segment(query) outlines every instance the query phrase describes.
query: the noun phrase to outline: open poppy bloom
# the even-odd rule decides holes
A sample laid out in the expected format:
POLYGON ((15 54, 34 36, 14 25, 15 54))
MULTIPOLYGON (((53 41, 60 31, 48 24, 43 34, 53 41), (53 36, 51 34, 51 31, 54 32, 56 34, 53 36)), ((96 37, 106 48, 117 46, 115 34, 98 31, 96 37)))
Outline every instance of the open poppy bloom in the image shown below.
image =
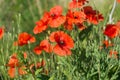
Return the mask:
POLYGON ((62 7, 60 6, 56 6, 52 8, 51 8, 49 13, 50 15, 48 23, 49 26, 53 28, 57 28, 58 27, 65 22, 66 18, 66 17, 62 15, 62 7))
POLYGON ((47 29, 48 25, 47 27, 48 23, 48 21, 50 16, 48 12, 45 12, 43 17, 42 18, 42 19, 37 22, 36 21, 36 25, 33 30, 34 34, 37 34, 42 32, 47 29))
POLYGON ((118 36, 119 32, 119 29, 116 25, 112 24, 108 24, 107 23, 106 28, 104 32, 104 34, 110 38, 116 38, 114 37, 118 36))
POLYGON ((83 25, 84 20, 85 22, 86 16, 84 13, 85 12, 80 11, 76 11, 72 12, 73 11, 69 10, 66 16, 66 22, 64 23, 64 27, 69 30, 72 30, 73 29, 73 25, 74 23, 77 27, 78 26, 79 29, 82 30, 86 27, 84 26, 83 25))
POLYGON ((48 41, 49 40, 45 40, 41 41, 40 45, 39 45, 34 48, 34 52, 39 55, 40 53, 41 55, 42 50, 46 51, 48 53, 52 52, 52 47, 48 41))
POLYGON ((54 53, 60 56, 64 56, 71 55, 71 50, 70 49, 74 47, 74 43, 72 38, 68 35, 62 31, 59 31, 51 33, 50 37, 49 38, 51 42, 56 42, 57 43, 54 47, 53 49, 54 53))
POLYGON ((79 23, 83 23, 85 21, 86 17, 87 16, 83 13, 85 12, 79 11, 75 11, 73 14, 74 18, 73 19, 75 20, 73 20, 75 24, 79 23))
POLYGON ((71 0, 73 1, 69 3, 69 9, 79 8, 87 2, 89 1, 85 0, 71 0))
POLYGON ((17 43, 20 47, 21 46, 28 44, 28 42, 32 43, 35 42, 35 37, 34 37, 26 32, 21 33, 19 34, 17 43))
POLYGON ((98 11, 92 9, 92 7, 90 6, 86 6, 82 9, 85 9, 83 10, 86 15, 86 19, 89 20, 87 21, 93 24, 98 24, 100 22, 98 21, 103 21, 104 17, 103 19, 102 13, 101 15, 98 11))
POLYGON ((0 27, 0 38, 1 40, 4 34, 4 28, 2 27, 0 27))

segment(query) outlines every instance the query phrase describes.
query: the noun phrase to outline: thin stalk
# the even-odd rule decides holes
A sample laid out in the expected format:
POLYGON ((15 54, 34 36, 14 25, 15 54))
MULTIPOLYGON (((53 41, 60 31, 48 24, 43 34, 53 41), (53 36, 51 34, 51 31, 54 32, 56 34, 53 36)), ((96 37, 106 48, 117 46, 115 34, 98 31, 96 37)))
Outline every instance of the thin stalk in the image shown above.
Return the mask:
POLYGON ((109 23, 112 23, 113 21, 113 14, 115 10, 117 2, 115 1, 117 0, 114 0, 113 6, 109 16, 109 23))
POLYGON ((43 12, 42 8, 41 4, 42 5, 40 1, 41 0, 36 0, 36 5, 38 9, 39 15, 41 16, 43 12))

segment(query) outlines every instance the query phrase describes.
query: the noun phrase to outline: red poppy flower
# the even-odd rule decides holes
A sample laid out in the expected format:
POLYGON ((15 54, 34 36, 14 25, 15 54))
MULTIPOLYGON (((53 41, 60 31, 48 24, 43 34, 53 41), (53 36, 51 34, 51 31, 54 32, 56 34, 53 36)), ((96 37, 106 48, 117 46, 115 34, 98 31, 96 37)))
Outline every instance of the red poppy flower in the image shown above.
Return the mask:
POLYGON ((28 41, 31 43, 35 42, 35 37, 34 37, 31 35, 25 32, 21 33, 20 33, 18 37, 18 45, 20 46, 24 46, 22 45, 28 44, 28 41))
POLYGON ((82 23, 85 21, 86 17, 87 16, 83 13, 85 12, 79 11, 71 12, 73 11, 69 10, 66 16, 66 22, 64 23, 64 27, 69 30, 72 30, 73 28, 73 24, 77 25, 77 26, 82 29, 79 30, 83 30, 85 28, 82 23))
POLYGON ((42 50, 47 51, 45 52, 50 53, 52 51, 52 47, 48 41, 49 40, 44 40, 42 41, 41 41, 40 45, 35 47, 34 50, 35 53, 39 55, 40 53, 41 55, 42 50))
POLYGON ((105 26, 107 27, 106 28, 104 32, 105 35, 111 38, 116 38, 114 37, 118 36, 119 32, 119 28, 117 27, 115 27, 117 26, 113 24, 109 24, 105 26))
POLYGON ((50 36, 50 41, 52 42, 56 42, 57 43, 54 47, 53 49, 54 53, 60 56, 64 56, 71 55, 71 53, 70 49, 74 47, 74 43, 72 38, 68 35, 65 33, 61 31, 56 31, 58 32, 53 32, 50 36))
POLYGON ((7 65, 8 67, 9 65, 8 73, 11 78, 14 78, 15 74, 15 66, 16 68, 19 64, 19 60, 18 62, 17 56, 18 55, 14 54, 10 57, 10 59, 7 65))
POLYGON ((60 6, 56 6, 50 9, 50 15, 48 23, 49 26, 55 28, 59 27, 59 26, 65 22, 66 18, 66 17, 62 15, 62 7, 60 6))
POLYGON ((2 27, 0 27, 0 38, 1 40, 4 34, 4 28, 2 27))
POLYGON ((69 9, 66 15, 66 20, 64 24, 64 27, 69 30, 72 30, 73 29, 73 25, 74 19, 73 20, 74 17, 73 12, 70 10, 69 9))
POLYGON ((101 15, 98 11, 92 9, 92 7, 91 6, 87 6, 83 8, 84 10, 85 15, 86 13, 86 17, 88 21, 89 22, 94 24, 98 24, 99 21, 103 21, 104 17, 103 19, 102 13, 101 15))
MULTIPOLYGON (((15 77, 16 69, 15 67, 9 67, 8 72, 9 76, 12 78, 14 78, 15 77)), ((20 67, 18 67, 18 71, 19 75, 23 75, 28 73, 25 71, 26 67, 24 66, 20 67)))
POLYGON ((69 3, 69 9, 79 8, 85 4, 85 3, 89 1, 86 0, 71 0, 73 1, 69 3))
POLYGON ((35 54, 40 55, 42 51, 42 47, 38 46, 36 46, 33 51, 35 54))
POLYGON ((80 11, 75 11, 73 14, 74 18, 73 19, 75 20, 73 20, 75 24, 79 23, 83 23, 85 21, 86 15, 85 16, 84 12, 80 11))
POLYGON ((33 30, 34 34, 37 34, 42 32, 47 29, 47 27, 46 23, 45 23, 41 20, 37 22, 36 25, 33 30))
POLYGON ((36 22, 36 25, 33 30, 34 34, 37 34, 42 32, 46 30, 47 28, 48 21, 50 16, 48 12, 45 12, 43 17, 40 21, 36 22))
POLYGON ((113 58, 118 58, 117 54, 118 56, 118 52, 116 51, 110 50, 109 54, 110 58, 113 56, 115 57, 113 58))
POLYGON ((10 57, 10 59, 7 65, 10 67, 15 67, 19 65, 19 60, 18 62, 17 56, 18 55, 14 54, 10 57))

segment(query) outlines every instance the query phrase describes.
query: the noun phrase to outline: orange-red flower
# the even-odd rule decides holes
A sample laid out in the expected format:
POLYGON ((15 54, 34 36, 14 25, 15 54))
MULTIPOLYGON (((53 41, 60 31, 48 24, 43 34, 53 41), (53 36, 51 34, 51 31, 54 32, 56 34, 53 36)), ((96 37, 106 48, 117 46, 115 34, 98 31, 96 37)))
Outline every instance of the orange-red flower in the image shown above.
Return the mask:
POLYGON ((28 44, 28 42, 32 43, 35 42, 35 37, 34 37, 26 32, 22 32, 24 33, 20 33, 18 37, 18 42, 17 42, 19 46, 22 46, 28 44))
POLYGON ((11 54, 13 55, 11 56, 9 61, 7 65, 9 67, 8 72, 9 76, 12 78, 16 77, 15 76, 16 70, 18 67, 18 73, 21 75, 23 75, 27 73, 24 69, 27 67, 23 66, 20 66, 20 63, 17 57, 17 56, 16 52, 15 54, 11 54), (16 67, 17 67, 17 68, 16 69, 16 67))
POLYGON ((41 55, 42 50, 47 51, 45 52, 50 53, 52 51, 52 47, 49 42, 48 40, 44 40, 42 41, 41 41, 40 45, 39 45, 34 48, 34 52, 39 55, 40 53, 41 55))
POLYGON ((72 12, 73 11, 69 10, 66 16, 66 22, 64 23, 64 27, 69 30, 72 30, 73 26, 74 23, 77 27, 78 25, 78 29, 79 27, 81 31, 82 30, 85 28, 83 25, 84 20, 85 22, 86 16, 84 13, 85 12, 80 11, 76 11, 72 12))
POLYGON ((74 20, 72 19, 74 19, 73 12, 70 10, 69 9, 66 15, 66 20, 64 24, 64 27, 69 30, 72 30, 73 28, 73 24, 74 20))
POLYGON ((116 38, 114 37, 118 36, 119 32, 119 29, 116 25, 112 24, 108 24, 107 23, 106 28, 104 32, 105 35, 111 38, 116 38))
POLYGON ((92 9, 92 7, 90 6, 86 6, 82 9, 85 9, 83 10, 86 15, 86 19, 89 20, 87 21, 93 24, 98 24, 99 21, 103 21, 104 17, 103 19, 102 13, 101 15, 98 11, 92 9))
POLYGON ((4 28, 2 27, 0 27, 0 38, 1 40, 4 34, 4 28))
POLYGON ((83 23, 85 21, 86 15, 85 16, 84 12, 80 11, 75 11, 73 14, 74 18, 73 19, 75 20, 73 20, 75 24, 79 23, 83 23))
POLYGON ((15 68, 14 67, 10 67, 8 71, 9 76, 12 78, 16 77, 15 76, 15 68))
POLYGON ((57 43, 54 47, 53 49, 54 53, 60 56, 64 56, 71 55, 71 50, 70 49, 74 47, 74 43, 72 38, 68 35, 62 31, 59 31, 51 33, 50 37, 49 37, 51 42, 56 42, 57 43))
POLYGON ((47 29, 47 24, 41 20, 37 22, 36 21, 36 25, 33 30, 34 34, 37 34, 42 32, 47 29))
POLYGON ((49 12, 50 15, 48 23, 49 26, 55 28, 59 27, 59 26, 65 22, 66 18, 66 17, 62 15, 62 7, 60 6, 56 6, 50 9, 50 14, 49 12))
POLYGON ((113 56, 115 57, 113 58, 118 58, 117 54, 118 56, 118 52, 113 50, 110 50, 109 54, 110 58, 113 56))
POLYGON ((33 51, 34 51, 35 54, 40 55, 42 51, 42 47, 40 47, 39 45, 35 47, 33 51))
POLYGON ((19 62, 17 58, 17 54, 13 54, 10 58, 10 59, 7 65, 10 67, 15 67, 19 65, 19 62))
POLYGON ((43 18, 37 22, 36 21, 36 25, 33 30, 34 34, 37 34, 42 32, 46 30, 48 26, 46 25, 48 25, 48 21, 50 16, 48 12, 45 12, 43 18))
POLYGON ((85 3, 89 1, 86 0, 71 0, 73 1, 69 3, 69 9, 79 8, 85 4, 85 3))

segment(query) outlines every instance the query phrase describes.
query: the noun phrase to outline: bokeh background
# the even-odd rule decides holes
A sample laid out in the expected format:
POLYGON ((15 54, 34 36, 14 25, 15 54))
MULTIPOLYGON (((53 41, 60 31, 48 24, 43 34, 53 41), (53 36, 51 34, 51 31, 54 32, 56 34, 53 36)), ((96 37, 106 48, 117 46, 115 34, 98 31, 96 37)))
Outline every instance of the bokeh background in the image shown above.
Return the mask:
MULTIPOLYGON (((19 29, 20 27, 21 31, 31 32, 31 31, 34 27, 35 26, 35 22, 39 20, 43 14, 45 10, 46 11, 49 11, 50 8, 56 5, 60 5, 65 9, 63 9, 65 14, 66 9, 67 11, 68 3, 72 0, 0 0, 0 26, 4 25, 6 27, 6 31, 12 31, 13 27, 16 29, 18 29, 18 23, 20 24, 19 29)), ((109 14, 111 10, 114 0, 88 0, 90 1, 90 5, 91 5, 96 9, 101 12, 104 16, 105 17, 107 17, 109 14)), ((114 20, 112 21, 117 22, 115 21, 120 20, 120 4, 117 4, 117 9, 116 7, 114 14, 114 18, 113 16, 114 20)))

